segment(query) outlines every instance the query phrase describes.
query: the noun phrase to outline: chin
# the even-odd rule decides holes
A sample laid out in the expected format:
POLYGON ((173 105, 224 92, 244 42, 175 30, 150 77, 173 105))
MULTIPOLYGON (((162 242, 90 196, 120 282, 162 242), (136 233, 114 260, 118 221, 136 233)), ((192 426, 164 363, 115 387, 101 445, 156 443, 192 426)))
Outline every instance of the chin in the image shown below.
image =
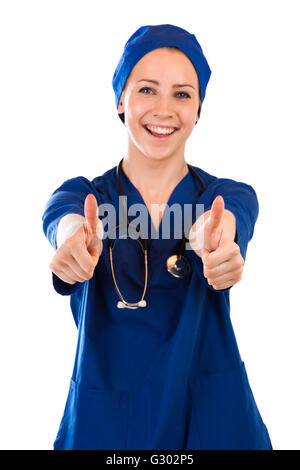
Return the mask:
POLYGON ((158 153, 149 151, 151 152, 143 152, 146 157, 147 158, 154 161, 161 161, 172 157, 174 154, 169 152, 161 153, 163 152, 158 153))

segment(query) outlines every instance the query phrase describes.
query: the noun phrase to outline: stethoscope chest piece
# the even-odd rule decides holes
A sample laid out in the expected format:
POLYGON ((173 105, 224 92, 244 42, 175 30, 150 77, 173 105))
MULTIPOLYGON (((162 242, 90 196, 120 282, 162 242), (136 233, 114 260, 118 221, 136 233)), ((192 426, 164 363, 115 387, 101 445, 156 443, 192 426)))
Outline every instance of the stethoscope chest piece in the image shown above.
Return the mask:
POLYGON ((187 275, 188 275, 191 269, 190 267, 190 263, 188 259, 182 255, 179 255, 175 254, 167 258, 166 264, 167 270, 174 276, 178 278, 183 278, 187 275))

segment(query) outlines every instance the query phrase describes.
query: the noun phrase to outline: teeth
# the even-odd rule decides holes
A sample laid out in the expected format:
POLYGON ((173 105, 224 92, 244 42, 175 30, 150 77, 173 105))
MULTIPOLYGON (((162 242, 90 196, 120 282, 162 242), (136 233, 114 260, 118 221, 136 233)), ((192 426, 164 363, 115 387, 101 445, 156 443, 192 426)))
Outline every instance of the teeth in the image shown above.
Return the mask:
POLYGON ((169 128, 169 129, 152 126, 147 126, 149 125, 145 126, 152 132, 154 132, 160 134, 170 134, 174 132, 175 130, 175 128, 169 128))

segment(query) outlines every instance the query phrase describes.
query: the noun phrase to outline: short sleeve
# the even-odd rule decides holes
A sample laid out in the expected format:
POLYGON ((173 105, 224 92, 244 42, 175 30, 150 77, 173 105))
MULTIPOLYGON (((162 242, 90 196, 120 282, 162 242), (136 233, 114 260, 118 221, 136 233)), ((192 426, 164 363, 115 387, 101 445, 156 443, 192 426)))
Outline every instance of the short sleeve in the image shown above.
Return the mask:
MULTIPOLYGON (((55 251, 57 249, 56 242, 56 234, 58 225, 62 217, 68 214, 73 213, 84 216, 84 204, 86 196, 91 193, 95 195, 98 205, 101 203, 99 193, 91 182, 87 178, 80 176, 65 181, 62 185, 53 192, 46 204, 44 212, 42 216, 43 230, 46 237, 54 249, 55 251)), ((83 283, 68 284, 52 273, 53 285, 56 291, 62 295, 69 295, 78 290, 83 283)))
MULTIPOLYGON (((258 217, 259 209, 259 205, 256 193, 253 187, 245 183, 223 178, 219 178, 209 185, 203 196, 203 200, 205 204, 205 211, 210 210, 214 200, 219 194, 223 197, 226 209, 230 211, 234 214, 236 221, 236 235, 234 240, 239 246, 241 255, 245 263, 248 244, 253 236, 255 224, 258 217)), ((225 292, 230 290, 232 286, 226 289, 220 290, 213 289, 213 286, 209 285, 203 273, 203 264, 201 258, 196 255, 198 259, 196 266, 199 274, 207 287, 214 292, 225 292)))

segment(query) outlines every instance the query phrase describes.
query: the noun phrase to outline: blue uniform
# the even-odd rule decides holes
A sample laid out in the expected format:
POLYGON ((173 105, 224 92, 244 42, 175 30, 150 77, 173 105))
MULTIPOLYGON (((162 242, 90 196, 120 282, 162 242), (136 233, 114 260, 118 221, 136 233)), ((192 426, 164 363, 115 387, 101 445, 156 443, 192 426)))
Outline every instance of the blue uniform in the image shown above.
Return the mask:
MULTIPOLYGON (((166 259, 171 255, 177 253, 181 240, 174 238, 162 239, 162 221, 156 238, 148 239, 148 286, 145 297, 148 306, 136 309, 117 309, 118 297, 111 274, 107 237, 103 241, 103 251, 91 279, 82 283, 68 284, 52 273, 54 288, 60 295, 70 295, 70 305, 78 331, 78 340, 73 371, 64 412, 53 449, 178 449, 272 449, 268 431, 261 417, 250 387, 244 362, 240 356, 230 317, 229 289, 215 290, 204 277, 202 259, 192 250, 186 250, 185 255, 191 261, 192 269, 186 279, 175 278, 166 270, 166 259)), ((190 172, 183 177, 172 192, 167 205, 203 203, 205 211, 210 209, 216 196, 220 194, 224 198, 225 208, 233 212, 237 224, 236 241, 245 260, 248 243, 252 237, 259 209, 256 193, 250 185, 225 178, 218 178, 195 166, 207 189, 199 198, 199 184, 190 172)), ((115 167, 91 181, 81 176, 67 180, 50 196, 43 215, 43 231, 51 244, 56 250, 56 231, 60 219, 69 212, 84 215, 84 200, 90 192, 96 197, 98 204, 109 203, 118 208, 119 200, 117 175, 115 167)), ((134 302, 140 298, 144 287, 144 260, 140 246, 136 241, 119 239, 113 251, 115 273, 119 288, 127 301, 134 302)), ((143 202, 142 196, 124 173, 122 179, 128 205, 143 202)), ((148 211, 150 235, 151 218, 148 211)))

